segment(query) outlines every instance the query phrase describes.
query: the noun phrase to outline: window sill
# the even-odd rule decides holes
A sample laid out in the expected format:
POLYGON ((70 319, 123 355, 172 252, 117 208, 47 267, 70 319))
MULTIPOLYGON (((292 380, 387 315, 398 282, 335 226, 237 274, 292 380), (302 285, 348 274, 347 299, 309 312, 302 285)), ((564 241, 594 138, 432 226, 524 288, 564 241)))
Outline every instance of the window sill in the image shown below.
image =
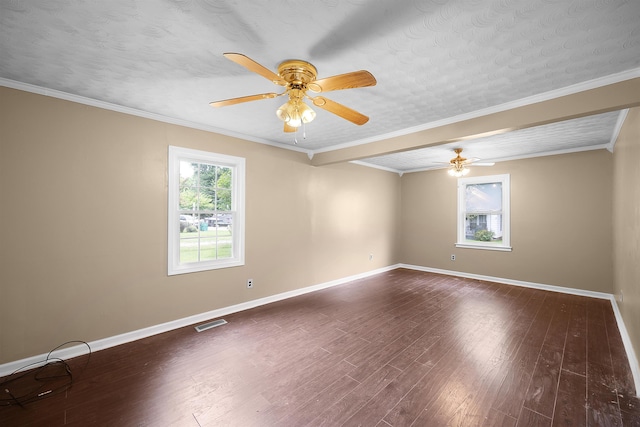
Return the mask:
POLYGON ((487 250, 500 251, 504 251, 508 252, 512 251, 512 247, 508 246, 481 245, 481 244, 458 243, 455 243, 455 246, 459 248, 476 249, 487 250))

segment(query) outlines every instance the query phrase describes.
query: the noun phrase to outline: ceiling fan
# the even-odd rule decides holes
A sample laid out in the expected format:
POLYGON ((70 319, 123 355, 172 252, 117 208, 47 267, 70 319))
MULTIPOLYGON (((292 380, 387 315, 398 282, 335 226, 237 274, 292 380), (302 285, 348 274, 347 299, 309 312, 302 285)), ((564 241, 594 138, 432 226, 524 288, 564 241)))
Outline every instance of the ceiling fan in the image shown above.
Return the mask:
POLYGON ((470 170, 467 166, 473 164, 476 166, 492 166, 495 164, 492 162, 481 162, 483 163, 475 162, 479 159, 467 159, 461 156, 462 148, 456 148, 453 150, 457 156, 449 161, 449 165, 448 174, 452 176, 459 177, 464 176, 468 174, 470 170))
POLYGON ((237 53, 223 53, 226 58, 266 78, 275 84, 285 87, 284 93, 265 93, 212 102, 209 104, 214 107, 222 107, 252 101, 288 95, 290 99, 276 111, 276 115, 284 122, 284 132, 293 132, 304 123, 309 123, 315 118, 316 114, 303 100, 307 98, 316 106, 339 116, 357 125, 362 125, 369 121, 368 117, 350 108, 322 96, 311 97, 307 94, 308 90, 318 93, 344 89, 373 86, 377 83, 373 75, 367 71, 362 70, 320 79, 317 79, 317 70, 312 64, 301 60, 287 60, 279 64, 277 74, 244 55, 237 53))

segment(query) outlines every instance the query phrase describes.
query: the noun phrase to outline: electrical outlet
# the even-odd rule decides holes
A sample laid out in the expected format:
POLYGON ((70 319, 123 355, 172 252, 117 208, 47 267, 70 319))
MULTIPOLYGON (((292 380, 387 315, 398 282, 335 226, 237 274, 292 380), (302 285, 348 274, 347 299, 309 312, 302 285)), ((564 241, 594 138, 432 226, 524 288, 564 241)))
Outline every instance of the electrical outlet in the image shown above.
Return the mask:
POLYGON ((456 256, 455 254, 451 254, 451 261, 455 261, 456 260, 456 256))
POLYGON ((253 279, 248 279, 247 282, 247 288, 252 288, 253 286, 253 279))

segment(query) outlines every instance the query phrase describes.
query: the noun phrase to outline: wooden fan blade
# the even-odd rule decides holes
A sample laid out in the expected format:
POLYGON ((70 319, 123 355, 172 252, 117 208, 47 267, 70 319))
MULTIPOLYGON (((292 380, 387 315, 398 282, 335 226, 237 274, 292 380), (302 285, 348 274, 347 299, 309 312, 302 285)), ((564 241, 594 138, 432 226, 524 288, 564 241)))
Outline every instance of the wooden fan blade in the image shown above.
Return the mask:
POLYGON ((284 132, 290 133, 295 132, 296 132, 296 128, 291 126, 286 123, 284 123, 284 132))
POLYGON ((242 54, 236 53, 224 53, 223 55, 228 59, 246 68, 251 71, 256 73, 266 78, 274 83, 285 87, 287 83, 279 76, 270 70, 246 56, 242 54))
POLYGON ((496 164, 493 162, 481 162, 481 159, 476 157, 472 157, 474 158, 469 158, 464 160, 462 163, 466 165, 483 166, 492 166, 496 164))
POLYGON ((242 97, 235 98, 224 100, 212 102, 211 101, 210 106, 215 107, 219 107, 232 105, 246 102, 264 99, 274 98, 283 94, 271 93, 263 93, 265 94, 260 94, 242 97))
POLYGON ((323 97, 316 97, 314 98, 310 98, 313 102, 314 105, 339 116, 357 125, 363 125, 370 119, 366 116, 354 110, 336 102, 323 97))
POLYGON ((325 92, 346 89, 372 86, 376 85, 377 82, 374 76, 369 72, 365 70, 358 71, 334 76, 316 80, 308 84, 307 87, 314 92, 325 92))

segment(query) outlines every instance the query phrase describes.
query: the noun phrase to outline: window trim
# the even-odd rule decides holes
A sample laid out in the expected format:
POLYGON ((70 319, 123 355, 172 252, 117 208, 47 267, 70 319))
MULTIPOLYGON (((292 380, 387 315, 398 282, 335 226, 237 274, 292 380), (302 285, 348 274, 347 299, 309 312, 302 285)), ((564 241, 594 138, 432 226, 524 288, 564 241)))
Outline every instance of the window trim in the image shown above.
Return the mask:
POLYGON ((457 238, 455 246, 461 248, 477 249, 499 251, 512 251, 510 237, 510 174, 494 175, 463 178, 458 178, 457 209, 457 238), (466 186, 470 184, 486 184, 500 182, 502 187, 502 225, 503 231, 502 244, 498 245, 479 242, 477 243, 471 243, 466 240, 465 231, 466 207, 466 186))
POLYGON ((173 275, 240 266, 245 264, 245 158, 174 146, 168 146, 168 217, 167 225, 168 241, 168 258, 167 271, 169 276, 173 275), (233 168, 231 188, 232 192, 232 209, 235 213, 232 238, 233 238, 234 257, 226 259, 202 261, 186 264, 180 264, 180 241, 179 218, 180 214, 179 203, 180 192, 179 187, 180 161, 191 161, 201 163, 208 163, 233 168))

